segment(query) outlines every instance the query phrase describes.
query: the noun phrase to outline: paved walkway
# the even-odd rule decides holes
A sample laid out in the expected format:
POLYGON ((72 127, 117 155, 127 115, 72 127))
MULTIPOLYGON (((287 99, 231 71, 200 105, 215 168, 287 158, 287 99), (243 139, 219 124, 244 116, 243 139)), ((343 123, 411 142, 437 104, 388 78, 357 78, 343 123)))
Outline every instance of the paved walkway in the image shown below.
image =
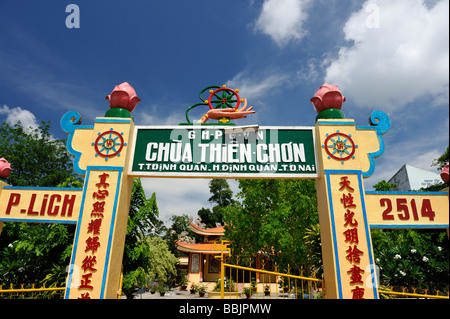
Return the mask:
MULTIPOLYGON (((146 292, 142 294, 136 294, 134 298, 135 299, 203 299, 207 298, 207 294, 206 293, 205 297, 201 298, 198 293, 194 294, 192 294, 188 291, 170 290, 172 291, 167 292, 164 296, 160 296, 160 295, 157 291, 153 294, 149 293, 151 292, 146 292)), ((124 295, 120 298, 123 299, 127 299, 124 295)))
MULTIPOLYGON (((181 291, 177 288, 170 291, 163 296, 156 292, 152 295, 149 291, 142 294, 135 294, 134 299, 160 299, 158 300, 167 299, 208 299, 208 292, 204 297, 200 297, 198 293, 192 294, 188 291, 181 291)), ((292 299, 296 297, 292 294, 282 293, 278 293, 272 292, 270 296, 265 296, 264 297, 262 293, 258 293, 258 296, 252 294, 252 299, 292 299)), ((225 294, 225 300, 230 298, 228 294, 225 294)), ((120 299, 127 299, 124 295, 120 299)), ((303 298, 308 299, 307 294, 303 298)), ((236 296, 233 296, 232 299, 236 299, 236 296)), ((242 297, 240 296, 237 298, 239 299, 242 297)))

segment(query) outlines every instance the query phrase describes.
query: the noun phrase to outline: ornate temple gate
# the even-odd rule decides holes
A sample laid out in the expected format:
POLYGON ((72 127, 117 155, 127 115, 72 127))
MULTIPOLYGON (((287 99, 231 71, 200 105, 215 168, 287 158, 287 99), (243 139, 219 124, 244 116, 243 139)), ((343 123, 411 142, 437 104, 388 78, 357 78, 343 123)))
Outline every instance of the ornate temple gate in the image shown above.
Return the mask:
POLYGON ((201 103, 194 104, 186 111, 187 123, 177 126, 135 126, 131 112, 140 100, 127 82, 115 87, 108 97, 111 109, 102 117, 96 118, 94 125, 81 125, 81 115, 76 112, 68 112, 61 118, 61 127, 68 133, 67 150, 74 155, 74 170, 85 178, 84 189, 23 188, 0 184, 0 221, 73 223, 77 225, 65 295, 66 299, 89 298, 117 298, 133 177, 254 178, 307 178, 316 180, 325 279, 328 298, 376 299, 379 295, 370 232, 370 227, 449 228, 448 192, 424 193, 383 193, 365 192, 363 179, 371 176, 375 168, 375 159, 384 152, 383 136, 390 127, 390 119, 381 111, 372 112, 369 126, 356 126, 354 120, 345 119, 340 109, 345 100, 335 86, 324 84, 311 100, 319 113, 315 127, 283 127, 235 126, 229 121, 254 113, 239 96, 237 90, 216 86, 208 87, 200 92, 201 103), (187 112, 201 105, 209 106, 209 110, 196 125, 191 123, 187 112), (205 122, 210 118, 220 122, 211 126, 205 122), (244 107, 238 108, 240 102, 244 102, 244 107))

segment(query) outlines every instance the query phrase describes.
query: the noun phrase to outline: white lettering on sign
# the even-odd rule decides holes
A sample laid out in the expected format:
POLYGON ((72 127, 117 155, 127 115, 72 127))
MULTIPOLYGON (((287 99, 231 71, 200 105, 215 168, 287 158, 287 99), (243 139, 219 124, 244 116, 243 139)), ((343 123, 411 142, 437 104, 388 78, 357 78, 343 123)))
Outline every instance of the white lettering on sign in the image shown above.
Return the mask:
POLYGON ((218 177, 223 175, 241 177, 249 177, 255 174, 262 174, 268 177, 273 175, 282 178, 292 177, 299 178, 318 178, 317 171, 313 128, 307 127, 290 127, 286 128, 268 127, 213 127, 197 128, 171 127, 162 126, 154 128, 137 127, 133 148, 133 155, 129 173, 133 176, 157 176, 166 177, 179 175, 186 176, 218 177))
MULTIPOLYGON (((275 144, 256 144, 256 151, 252 151, 251 144, 197 144, 200 151, 200 163, 249 163, 257 161, 259 163, 273 163, 282 161, 286 163, 296 163, 305 162, 305 152, 303 143, 294 143, 275 144)), ((176 163, 182 162, 187 163, 193 161, 192 149, 190 144, 172 143, 163 143, 149 142, 147 146, 145 158, 148 162, 160 161, 176 163)))

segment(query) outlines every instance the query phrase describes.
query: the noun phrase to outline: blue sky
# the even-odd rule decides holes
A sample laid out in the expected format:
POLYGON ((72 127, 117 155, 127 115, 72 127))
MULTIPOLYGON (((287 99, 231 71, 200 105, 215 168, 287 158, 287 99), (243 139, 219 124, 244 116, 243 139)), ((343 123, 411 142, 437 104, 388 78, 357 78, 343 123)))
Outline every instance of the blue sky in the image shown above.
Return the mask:
MULTIPOLYGON (((241 97, 246 97, 257 113, 243 120, 239 124, 314 126, 316 114, 309 100, 324 82, 338 85, 346 99, 342 111, 359 125, 367 125, 370 114, 377 109, 387 113, 392 123, 390 131, 384 135, 387 150, 376 162, 375 174, 364 182, 367 190, 382 179, 388 179, 405 163, 424 169, 435 171, 429 164, 445 150, 449 140, 449 1, 391 0, 366 1, 310 0, 208 0, 114 1, 58 0, 24 1, 17 0, 0 2, 0 121, 17 122, 33 126, 42 121, 51 121, 53 135, 58 138, 66 137, 59 124, 60 118, 69 110, 79 111, 85 124, 92 124, 96 116, 103 116, 109 106, 105 98, 118 83, 129 82, 142 100, 134 112, 137 125, 177 124, 184 121, 184 110, 197 101, 198 94, 205 86, 226 84, 232 88, 239 88, 241 97), (80 28, 66 28, 66 7, 72 3, 78 5, 80 12, 80 28)), ((173 214, 195 215, 202 206, 208 207, 208 180, 178 180, 148 179, 144 181, 146 193, 156 192, 163 221, 173 214)), ((236 182, 230 182, 236 192, 236 182)))

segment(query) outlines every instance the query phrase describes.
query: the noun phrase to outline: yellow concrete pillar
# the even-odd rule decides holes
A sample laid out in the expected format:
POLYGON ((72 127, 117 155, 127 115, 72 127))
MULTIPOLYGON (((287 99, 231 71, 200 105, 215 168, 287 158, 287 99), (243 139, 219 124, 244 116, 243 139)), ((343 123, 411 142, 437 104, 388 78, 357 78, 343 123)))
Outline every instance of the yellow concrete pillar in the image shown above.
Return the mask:
POLYGON ((85 126, 79 125, 79 114, 75 112, 68 112, 61 120, 62 127, 69 134, 68 148, 75 157, 74 165, 77 172, 85 177, 85 184, 83 190, 82 205, 76 231, 65 297, 69 299, 87 298, 96 299, 116 299, 119 288, 122 261, 132 187, 132 178, 127 175, 134 130, 134 121, 130 118, 97 118, 94 126, 85 126))
POLYGON ((384 148, 381 135, 386 132, 390 125, 386 115, 380 112, 379 117, 385 120, 380 126, 356 127, 354 121, 349 119, 319 119, 316 124, 316 148, 320 172, 319 177, 316 181, 320 224, 324 273, 326 288, 326 298, 335 299, 377 299, 378 295, 373 253, 364 195, 363 178, 371 175, 374 169, 373 158, 380 155, 384 148))
MULTIPOLYGON (((0 181, 0 196, 2 191, 2 190, 4 186, 8 186, 8 184, 2 181, 0 181)), ((3 221, 0 221, 0 236, 2 231, 3 225, 3 221)))

